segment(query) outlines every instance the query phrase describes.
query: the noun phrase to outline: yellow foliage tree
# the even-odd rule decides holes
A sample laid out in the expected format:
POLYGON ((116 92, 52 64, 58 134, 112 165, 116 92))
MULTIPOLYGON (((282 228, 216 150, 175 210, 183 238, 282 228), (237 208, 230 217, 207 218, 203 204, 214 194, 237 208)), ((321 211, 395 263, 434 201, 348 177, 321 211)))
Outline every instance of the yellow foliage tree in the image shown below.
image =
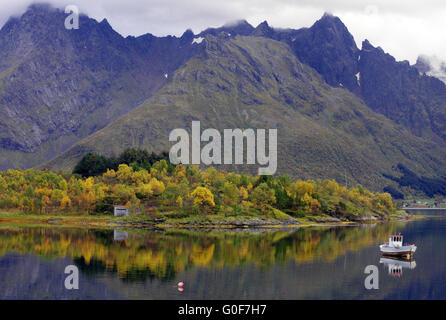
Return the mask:
POLYGON ((328 192, 328 193, 332 195, 336 195, 340 194, 340 187, 338 183, 333 179, 334 180, 324 180, 323 184, 325 188, 328 192))
POLYGON ((148 183, 151 177, 147 170, 139 170, 141 171, 134 172, 132 176, 134 183, 138 185, 142 183, 148 183))
POLYGON ((163 182, 158 180, 157 178, 152 178, 149 183, 148 185, 149 185, 154 195, 159 195, 165 190, 165 186, 163 182))
POLYGON ((307 211, 310 211, 314 213, 317 213, 321 207, 321 206, 318 200, 312 197, 307 193, 305 193, 301 200, 304 204, 307 211))
POLYGON ((307 194, 310 196, 314 194, 314 185, 306 181, 299 180, 294 184, 293 188, 293 192, 294 191, 296 195, 294 196, 299 197, 301 197, 306 194, 307 194))
POLYGON ((118 167, 117 176, 118 180, 122 183, 127 183, 131 182, 132 178, 133 170, 132 168, 125 164, 120 164, 118 167))
POLYGON ((111 169, 106 169, 108 170, 104 173, 103 174, 103 179, 105 179, 105 180, 110 182, 111 180, 115 179, 117 175, 115 170, 111 169))
POLYGON ((197 187, 191 194, 191 196, 193 200, 194 205, 200 206, 204 206, 209 205, 207 206, 213 207, 215 206, 214 197, 214 196, 210 190, 205 187, 197 187))
POLYGON ((249 197, 247 189, 242 186, 243 187, 240 187, 239 195, 241 199, 241 200, 245 200, 248 199, 248 195, 249 197))
POLYGON ((146 199, 150 198, 153 194, 153 191, 151 185, 147 184, 142 184, 136 189, 136 193, 138 193, 138 197, 144 198, 146 199))
POLYGON ((67 209, 71 208, 71 200, 66 194, 62 199, 60 203, 60 208, 63 209, 67 209))

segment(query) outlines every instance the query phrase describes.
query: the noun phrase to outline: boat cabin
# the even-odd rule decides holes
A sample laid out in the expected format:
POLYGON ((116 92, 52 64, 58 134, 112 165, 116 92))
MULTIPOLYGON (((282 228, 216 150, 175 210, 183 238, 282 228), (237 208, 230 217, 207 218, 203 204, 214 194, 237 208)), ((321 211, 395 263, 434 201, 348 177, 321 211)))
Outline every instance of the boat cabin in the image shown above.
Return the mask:
POLYGON ((395 247, 399 247, 403 246, 403 236, 401 235, 391 235, 389 238, 389 246, 395 247))

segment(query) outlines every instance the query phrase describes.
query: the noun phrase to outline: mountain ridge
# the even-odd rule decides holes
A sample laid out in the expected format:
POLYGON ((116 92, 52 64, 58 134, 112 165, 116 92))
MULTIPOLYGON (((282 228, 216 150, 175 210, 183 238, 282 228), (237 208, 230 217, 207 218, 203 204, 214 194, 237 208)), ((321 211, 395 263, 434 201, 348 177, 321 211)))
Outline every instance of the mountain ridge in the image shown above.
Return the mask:
POLYGON ((366 39, 360 50, 347 28, 338 17, 326 13, 309 28, 293 29, 273 29, 266 20, 254 27, 244 20, 205 30, 196 35, 189 28, 179 37, 158 37, 149 33, 136 37, 123 37, 112 28, 105 18, 100 22, 81 14, 81 29, 69 32, 62 27, 65 15, 61 10, 42 5, 32 5, 22 16, 11 18, 0 31, 0 168, 43 166, 69 170, 86 151, 97 151, 107 145, 106 153, 122 151, 125 146, 144 147, 156 151, 169 145, 156 143, 161 129, 170 128, 161 116, 183 126, 188 125, 184 120, 201 119, 205 125, 236 125, 244 128, 254 116, 256 124, 293 127, 305 123, 308 128, 298 128, 289 132, 296 141, 286 140, 283 148, 297 148, 298 143, 309 148, 307 156, 294 151, 293 158, 283 157, 290 167, 301 166, 301 170, 284 170, 289 174, 304 178, 323 177, 343 179, 346 169, 352 181, 366 184, 365 171, 372 176, 370 184, 375 189, 389 185, 395 188, 400 164, 423 177, 435 178, 444 175, 442 169, 446 139, 446 87, 440 80, 423 74, 414 66, 398 61, 379 47, 374 47, 366 39), (132 127, 131 119, 140 126, 137 113, 155 118, 153 128, 132 127), (171 114, 153 113, 147 108, 154 100, 157 107, 175 105, 178 109, 170 109, 171 114), (178 80, 182 71, 191 74, 191 65, 211 62, 185 81, 178 80), (121 138, 110 133, 110 128, 120 129, 121 138), (190 101, 199 101, 200 108, 196 111, 190 101), (101 141, 97 149, 91 147, 91 141, 101 141), (268 116, 260 117, 254 105, 268 116), (101 140, 101 136, 114 137, 107 141, 101 140), (221 82, 210 78, 222 75, 221 82), (214 86, 209 90, 201 81, 214 86), (376 154, 365 149, 369 144, 376 154), (382 168, 372 163, 370 159, 375 159, 382 168), (281 71, 272 72, 272 64, 281 71), (365 162, 376 171, 365 168, 365 162), (241 83, 241 87, 234 88, 234 83, 241 83), (272 110, 264 108, 269 102, 272 110), (389 143, 394 144, 395 150, 391 150, 389 143), (127 129, 119 125, 125 121, 127 129), (213 115, 218 121, 209 121, 213 115), (394 141, 395 136, 404 142, 394 141))

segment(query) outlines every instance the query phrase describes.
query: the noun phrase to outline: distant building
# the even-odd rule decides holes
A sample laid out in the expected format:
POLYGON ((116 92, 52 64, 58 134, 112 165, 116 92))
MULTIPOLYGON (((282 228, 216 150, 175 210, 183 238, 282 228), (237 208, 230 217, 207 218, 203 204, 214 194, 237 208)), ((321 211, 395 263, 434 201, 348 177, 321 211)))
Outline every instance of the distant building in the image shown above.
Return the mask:
POLYGON ((114 215, 115 217, 128 216, 129 214, 129 210, 127 206, 114 206, 114 215))

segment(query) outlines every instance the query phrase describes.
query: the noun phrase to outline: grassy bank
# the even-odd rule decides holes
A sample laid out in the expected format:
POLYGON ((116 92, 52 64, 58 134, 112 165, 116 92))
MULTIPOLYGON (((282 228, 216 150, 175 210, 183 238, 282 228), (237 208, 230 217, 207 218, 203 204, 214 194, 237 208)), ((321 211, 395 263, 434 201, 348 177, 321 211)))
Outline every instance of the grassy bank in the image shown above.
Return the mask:
MULTIPOLYGON (((148 216, 113 217, 109 215, 98 215, 98 216, 66 214, 54 214, 48 215, 24 213, 20 212, 3 212, 0 212, 0 225, 40 226, 53 226, 68 227, 91 228, 113 228, 117 227, 135 229, 220 229, 243 228, 289 228, 319 226, 329 226, 352 225, 358 224, 359 222, 336 220, 329 216, 325 215, 298 218, 287 220, 254 218, 250 216, 230 217, 224 217, 216 215, 212 215, 205 217, 199 216, 195 216, 180 218, 155 218, 148 216)), ((417 219, 421 219, 421 216, 407 216, 396 214, 390 217, 388 221, 396 221, 417 219)), ((377 221, 364 221, 361 223, 372 223, 377 221)))
POLYGON ((98 176, 90 177, 83 177, 79 175, 35 170, 8 170, 0 173, 0 209, 5 212, 3 219, 25 219, 52 223, 70 221, 74 224, 88 223, 93 225, 112 224, 178 226, 254 226, 326 224, 339 224, 353 222, 385 221, 399 215, 389 193, 374 193, 360 186, 349 188, 339 185, 335 180, 323 180, 293 181, 287 176, 256 176, 219 171, 211 167, 205 171, 193 166, 171 165, 164 159, 153 164, 149 169, 121 164, 116 171, 112 169, 98 176), (115 205, 124 205, 128 207, 131 215, 125 218, 113 218, 113 209, 115 205))

